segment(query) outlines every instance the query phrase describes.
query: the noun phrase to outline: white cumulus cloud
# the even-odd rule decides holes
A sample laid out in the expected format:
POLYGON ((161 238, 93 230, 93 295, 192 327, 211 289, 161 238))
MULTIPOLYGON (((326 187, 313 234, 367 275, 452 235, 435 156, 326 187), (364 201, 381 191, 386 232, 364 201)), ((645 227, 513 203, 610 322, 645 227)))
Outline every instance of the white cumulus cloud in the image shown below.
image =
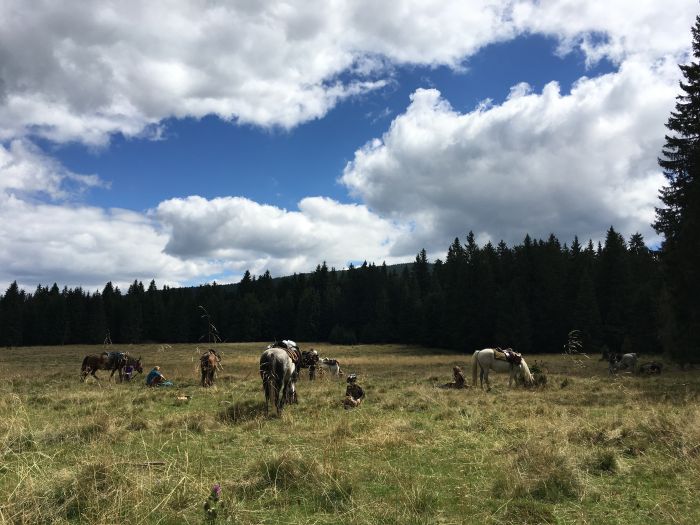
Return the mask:
POLYGON ((462 236, 470 229, 484 238, 519 242, 526 233, 540 237, 555 231, 564 241, 576 236, 598 238, 611 224, 626 234, 640 231, 653 240, 654 235, 650 226, 663 177, 655 161, 663 141, 663 125, 673 105, 676 83, 675 65, 652 65, 628 59, 617 73, 578 81, 569 94, 562 94, 556 81, 546 85, 541 93, 534 93, 525 85, 515 86, 504 104, 479 108, 469 113, 459 113, 434 89, 416 90, 405 113, 396 118, 383 136, 364 145, 346 167, 341 181, 376 212, 403 221, 413 221, 417 226, 411 237, 398 241, 393 249, 402 251, 423 246, 442 251, 454 236, 462 236))
POLYGON ((676 0, 672 9, 657 0, 617 0, 613 2, 581 2, 577 0, 463 0, 377 2, 366 0, 303 0, 229 3, 204 0, 171 0, 163 3, 126 0, 121 2, 69 0, 65 2, 6 0, 0 4, 0 141, 34 134, 56 142, 77 141, 89 144, 106 144, 113 133, 135 136, 166 118, 202 117, 210 114, 241 123, 289 128, 324 115, 341 100, 385 85, 389 69, 397 64, 459 67, 482 47, 526 33, 545 33, 560 39, 562 52, 579 45, 593 62, 606 55, 618 62, 635 53, 651 59, 687 49, 688 31, 698 6, 695 0, 676 0))
POLYGON ((344 267, 351 261, 362 260, 394 262, 388 256, 389 248, 406 228, 372 213, 366 206, 354 204, 342 204, 328 198, 318 197, 305 198, 298 205, 298 211, 289 211, 274 206, 261 204, 242 197, 233 197, 209 199, 193 196, 183 199, 173 199, 161 202, 153 214, 169 231, 169 240, 165 250, 168 254, 184 258, 203 256, 213 260, 226 261, 229 268, 239 273, 247 269, 260 274, 266 269, 277 275, 313 270, 316 265, 325 260, 329 266, 344 267))
POLYGON ((9 282, 16 280, 30 292, 36 285, 57 282, 61 285, 82 286, 90 290, 99 289, 109 280, 122 285, 137 279, 147 281, 157 276, 160 285, 182 283, 191 278, 220 271, 220 267, 202 258, 180 259, 163 253, 168 237, 154 221, 141 213, 118 209, 105 210, 100 208, 81 205, 60 205, 28 202, 10 195, 0 193, 0 237, 4 245, 0 253, 0 282, 5 288, 9 282))

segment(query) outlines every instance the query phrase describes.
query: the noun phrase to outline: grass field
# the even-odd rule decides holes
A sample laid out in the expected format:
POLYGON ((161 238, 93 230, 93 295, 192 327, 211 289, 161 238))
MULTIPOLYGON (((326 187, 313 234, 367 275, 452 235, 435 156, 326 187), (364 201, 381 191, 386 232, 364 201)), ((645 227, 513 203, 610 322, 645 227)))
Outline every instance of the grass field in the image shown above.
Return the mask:
POLYGON ((102 347, 17 348, 0 350, 0 523, 156 523, 204 523, 203 504, 214 482, 222 483, 222 501, 216 523, 350 523, 354 524, 461 523, 620 523, 700 523, 700 373, 667 366, 663 375, 654 377, 608 376, 606 363, 595 358, 575 360, 568 356, 526 356, 545 370, 549 383, 542 389, 507 388, 507 376, 492 375, 493 389, 489 394, 473 388, 460 391, 436 389, 436 384, 449 382, 453 364, 470 367, 470 356, 405 346, 359 346, 299 345, 340 360, 345 372, 356 372, 368 396, 366 403, 351 412, 341 408, 346 382, 325 378, 311 383, 304 377, 298 384, 299 404, 288 407, 282 417, 265 417, 257 361, 265 344, 222 344, 224 370, 213 389, 200 389, 195 369, 198 354, 193 344, 164 349, 155 344, 112 348, 143 356, 146 372, 156 363, 177 386, 170 389, 145 389, 142 376, 127 384, 100 382, 79 383, 79 368, 83 355, 102 351, 102 347), (177 402, 179 394, 191 395, 190 402, 177 402))

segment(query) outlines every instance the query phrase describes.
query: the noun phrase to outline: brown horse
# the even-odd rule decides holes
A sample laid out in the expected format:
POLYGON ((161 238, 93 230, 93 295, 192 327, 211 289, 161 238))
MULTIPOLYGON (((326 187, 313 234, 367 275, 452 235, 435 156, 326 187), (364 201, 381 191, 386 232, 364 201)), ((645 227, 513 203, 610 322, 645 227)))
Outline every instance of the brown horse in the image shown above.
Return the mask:
POLYGON ((220 367, 221 357, 215 350, 211 349, 200 357, 201 381, 201 386, 208 387, 213 385, 217 368, 220 367))
POLYGON ((143 371, 141 363, 141 358, 135 359, 129 356, 125 353, 108 352, 104 352, 98 355, 92 354, 85 356, 81 366, 81 381, 85 381, 88 374, 93 376, 96 380, 100 380, 96 375, 96 370, 110 370, 111 372, 109 379, 113 377, 115 372, 119 371, 119 382, 123 381, 123 368, 129 365, 134 366, 137 372, 142 373, 143 371))

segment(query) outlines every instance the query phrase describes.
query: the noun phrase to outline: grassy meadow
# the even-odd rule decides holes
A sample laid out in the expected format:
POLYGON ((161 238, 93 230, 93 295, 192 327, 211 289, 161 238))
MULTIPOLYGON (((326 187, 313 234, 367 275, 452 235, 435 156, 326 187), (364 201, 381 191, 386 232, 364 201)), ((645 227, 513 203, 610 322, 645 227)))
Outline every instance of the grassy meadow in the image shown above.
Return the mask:
POLYGON ((287 407, 282 417, 266 417, 257 363, 264 344, 220 344, 224 367, 213 389, 199 388, 196 366, 199 352, 194 345, 142 345, 110 347, 143 356, 145 373, 157 363, 176 388, 145 389, 143 375, 126 384, 109 383, 103 371, 101 383, 78 381, 82 356, 104 348, 79 346, 0 349, 0 524, 124 523, 205 524, 202 506, 215 482, 222 485, 222 500, 216 523, 410 524, 643 523, 700 523, 700 373, 667 365, 662 376, 608 375, 606 362, 560 355, 526 356, 530 365, 537 364, 547 374, 547 386, 538 389, 508 388, 506 375, 492 374, 493 391, 487 393, 475 388, 458 391, 437 389, 436 385, 450 381, 452 365, 461 365, 471 383, 470 355, 403 346, 341 346, 301 344, 302 349, 317 348, 322 355, 339 359, 345 372, 355 372, 368 397, 365 404, 348 412, 341 407, 346 382, 326 377, 310 383, 305 374, 298 384, 299 404, 287 407), (177 401, 179 395, 191 395, 190 401, 177 401))

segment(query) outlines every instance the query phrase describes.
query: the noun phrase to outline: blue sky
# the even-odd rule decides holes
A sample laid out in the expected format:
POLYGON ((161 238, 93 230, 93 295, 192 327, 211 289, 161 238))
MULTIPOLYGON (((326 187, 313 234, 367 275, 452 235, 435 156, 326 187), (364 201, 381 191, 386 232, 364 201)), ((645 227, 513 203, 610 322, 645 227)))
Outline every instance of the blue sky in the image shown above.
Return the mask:
POLYGON ((403 67, 392 72, 390 83, 384 88, 341 101, 322 118, 301 124, 292 130, 262 128, 251 125, 239 126, 212 116, 196 119, 168 119, 163 122, 164 138, 158 141, 113 136, 107 148, 91 148, 79 143, 61 145, 54 150, 55 157, 70 170, 77 173, 96 173, 110 184, 109 188, 96 189, 83 196, 86 202, 103 207, 119 206, 137 210, 148 210, 166 198, 185 197, 196 194, 208 198, 236 195, 293 210, 299 200, 309 195, 323 195, 345 203, 356 202, 337 181, 358 146, 381 134, 394 117, 406 109, 411 94, 418 88, 437 88, 456 110, 469 112, 483 100, 490 99, 498 105, 507 97, 510 87, 520 82, 526 82, 539 92, 548 81, 557 80, 565 93, 580 76, 595 76, 616 70, 607 59, 587 68, 584 54, 577 50, 564 56, 556 56, 557 39, 540 35, 529 35, 486 47, 463 63, 464 70, 455 71, 447 67, 403 67))
POLYGON ((184 1, 166 4, 125 2, 119 8, 100 2, 28 8, 22 1, 9 1, 0 6, 0 153, 0 285, 16 280, 29 289, 52 282, 98 289, 108 280, 123 284, 138 279, 172 285, 238 280, 246 269, 278 275, 311 270, 323 260, 338 268, 358 260, 393 263, 412 259, 421 248, 440 258, 453 238, 474 230, 479 241, 518 243, 525 235, 600 239, 611 224, 627 236, 640 231, 652 245, 660 240, 650 227, 663 177, 656 164, 679 79, 677 64, 689 59, 690 30, 698 7, 695 0, 680 1, 673 13, 656 2, 491 1, 422 3, 400 2, 390 7, 358 2, 243 3, 225 7, 208 2, 184 1))

